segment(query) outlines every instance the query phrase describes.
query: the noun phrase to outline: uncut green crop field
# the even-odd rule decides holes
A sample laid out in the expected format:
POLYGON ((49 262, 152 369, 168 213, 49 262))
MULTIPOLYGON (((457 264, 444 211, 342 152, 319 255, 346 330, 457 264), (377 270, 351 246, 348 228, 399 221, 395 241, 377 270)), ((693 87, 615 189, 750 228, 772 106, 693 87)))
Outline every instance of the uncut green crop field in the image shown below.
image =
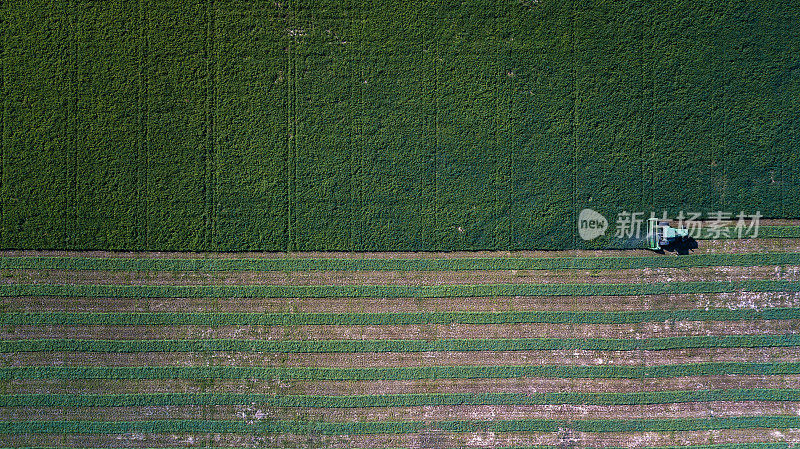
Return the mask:
POLYGON ((2 1, 0 13, 0 249, 150 250, 235 251, 562 249, 584 245, 575 233, 577 212, 588 206, 610 218, 623 211, 759 212, 770 218, 800 218, 800 153, 797 149, 800 111, 800 3, 788 0, 659 2, 590 0, 398 1, 291 0, 249 3, 231 0, 2 1))
POLYGON ((310 256, 158 254, 116 255, 45 253, 29 255, 0 254, 0 357, 0 448, 206 447, 313 448, 611 448, 774 449, 800 445, 800 260, 795 252, 742 253, 733 241, 727 250, 680 256, 641 252, 634 256, 555 253, 545 257, 452 254, 339 257, 316 253, 310 256))

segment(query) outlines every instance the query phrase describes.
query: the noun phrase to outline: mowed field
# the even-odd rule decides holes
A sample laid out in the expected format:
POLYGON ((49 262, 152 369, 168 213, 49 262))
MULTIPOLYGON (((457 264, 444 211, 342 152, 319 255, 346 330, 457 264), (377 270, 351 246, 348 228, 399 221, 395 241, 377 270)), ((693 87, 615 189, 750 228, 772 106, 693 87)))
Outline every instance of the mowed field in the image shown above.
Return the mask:
POLYGON ((784 448, 800 442, 800 239, 705 240, 693 254, 685 256, 638 251, 479 253, 255 253, 247 254, 6 252, 0 255, 2 310, 0 317, 0 447, 100 448, 251 447, 418 448, 485 447, 667 447, 784 448))

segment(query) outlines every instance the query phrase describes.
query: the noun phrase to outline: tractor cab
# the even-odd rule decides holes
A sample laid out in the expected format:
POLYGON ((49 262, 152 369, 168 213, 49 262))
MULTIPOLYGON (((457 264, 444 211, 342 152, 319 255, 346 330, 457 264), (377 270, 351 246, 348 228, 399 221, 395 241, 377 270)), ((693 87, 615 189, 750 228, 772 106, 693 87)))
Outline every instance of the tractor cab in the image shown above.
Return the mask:
POLYGON ((665 247, 682 241, 688 238, 688 231, 685 227, 681 228, 672 228, 668 221, 660 221, 655 218, 648 219, 648 232, 647 236, 649 250, 658 251, 665 247))

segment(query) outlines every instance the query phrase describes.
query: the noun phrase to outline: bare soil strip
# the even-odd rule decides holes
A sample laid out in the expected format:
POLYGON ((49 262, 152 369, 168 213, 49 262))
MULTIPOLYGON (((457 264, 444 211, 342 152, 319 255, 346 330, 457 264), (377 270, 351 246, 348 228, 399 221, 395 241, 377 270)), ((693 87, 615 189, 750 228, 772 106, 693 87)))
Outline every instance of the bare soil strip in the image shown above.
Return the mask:
POLYGON ((800 389, 800 375, 780 376, 750 376, 724 375, 720 376, 698 376, 671 378, 639 379, 570 379, 548 378, 472 379, 405 380, 387 381, 299 381, 283 379, 205 379, 199 380, 177 379, 142 380, 116 379, 17 379, 6 382, 6 394, 147 394, 170 393, 218 393, 345 396, 350 395, 417 394, 435 393, 439 394, 460 393, 481 394, 486 392, 527 394, 571 391, 585 393, 625 393, 649 391, 736 389, 800 389))
POLYGON ((725 444, 762 443, 777 442, 800 443, 800 429, 726 429, 722 430, 679 432, 596 433, 572 432, 582 447, 645 447, 725 444))
POLYGON ((441 298, 212 298, 113 298, 5 297, 2 302, 6 312, 157 312, 197 312, 308 313, 386 313, 409 312, 464 311, 527 311, 531 310, 598 311, 664 310, 717 308, 736 309, 760 309, 782 307, 800 307, 800 292, 735 292, 723 293, 628 296, 520 296, 441 298))
POLYGON ((692 250, 692 254, 703 254, 718 253, 735 254, 754 253, 777 252, 796 252, 800 251, 800 239, 781 239, 777 238, 761 239, 755 239, 729 240, 703 240, 698 243, 699 248, 692 250))
POLYGON ((389 285, 440 285, 495 284, 600 283, 632 283, 685 282, 715 280, 720 281, 738 281, 756 279, 800 280, 800 266, 767 266, 745 267, 716 266, 712 267, 624 269, 618 270, 520 270, 436 271, 356 271, 352 272, 322 271, 296 271, 292 272, 270 271, 198 272, 162 272, 34 270, 8 270, 4 277, 0 277, 0 284, 83 284, 112 285, 389 285))
MULTIPOLYGON (((198 433, 160 434, 113 434, 103 435, 65 434, 2 435, 2 441, 6 447, 64 447, 87 448, 129 448, 134 449, 182 447, 274 448, 283 447, 290 448, 319 447, 364 449, 404 447, 421 447, 421 436, 417 434, 387 434, 352 436, 322 435, 268 434, 256 433, 248 435, 234 434, 208 434, 198 433)), ((542 441, 548 436, 552 442, 552 437, 544 433, 542 441)), ((443 447, 438 445, 426 447, 443 447)), ((437 441, 446 442, 438 438, 437 441)))
POLYGON ((53 447, 126 447, 139 449, 157 447, 180 447, 190 444, 218 447, 340 447, 366 449, 385 447, 401 447, 432 448, 532 446, 543 445, 569 447, 639 447, 777 442, 800 443, 800 429, 728 429, 708 431, 664 432, 588 433, 573 431, 567 427, 555 433, 535 432, 469 432, 456 434, 437 430, 432 422, 430 430, 408 434, 336 435, 253 434, 249 435, 229 434, 183 434, 59 435, 44 434, 24 435, 5 435, 2 440, 10 447, 25 446, 53 447))
POLYGON ((16 325, 0 327, 0 340, 41 339, 146 340, 151 339, 230 339, 253 340, 359 340, 404 339, 458 339, 547 338, 591 338, 638 339, 689 336, 709 336, 775 334, 788 334, 797 332, 800 327, 800 319, 787 320, 646 322, 627 324, 551 324, 547 323, 499 324, 458 324, 384 325, 345 326, 338 325, 266 326, 250 325, 240 326, 228 325, 215 327, 190 325, 164 326, 47 325, 43 326, 16 325))
POLYGON ((336 353, 285 353, 239 352, 179 353, 171 352, 115 353, 41 352, 4 353, 0 359, 7 367, 42 366, 207 366, 280 367, 314 367, 351 368, 439 366, 570 365, 613 365, 620 366, 681 364, 711 362, 800 362, 800 347, 763 348, 707 348, 653 351, 590 351, 580 350, 439 352, 336 353))
MULTIPOLYGON (((465 352, 396 353, 332 354, 285 354, 275 355, 276 359, 283 358, 285 366, 349 367, 448 366, 460 366, 537 365, 659 365, 709 362, 800 362, 800 348, 728 348, 726 349, 698 349, 655 351, 561 351, 465 352)), ((264 358, 259 354, 248 354, 214 353, 209 361, 214 365, 251 366, 262 366, 264 358)))
POLYGON ((563 404, 537 405, 517 405, 390 407, 342 408, 269 407, 258 404, 210 406, 76 407, 7 407, 0 409, 0 421, 106 421, 112 416, 117 421, 180 420, 250 420, 254 421, 275 420, 304 420, 332 422, 421 421, 473 420, 477 421, 539 419, 607 419, 610 415, 617 419, 662 419, 794 415, 800 414, 800 402, 743 401, 739 402, 707 402, 612 406, 563 404))

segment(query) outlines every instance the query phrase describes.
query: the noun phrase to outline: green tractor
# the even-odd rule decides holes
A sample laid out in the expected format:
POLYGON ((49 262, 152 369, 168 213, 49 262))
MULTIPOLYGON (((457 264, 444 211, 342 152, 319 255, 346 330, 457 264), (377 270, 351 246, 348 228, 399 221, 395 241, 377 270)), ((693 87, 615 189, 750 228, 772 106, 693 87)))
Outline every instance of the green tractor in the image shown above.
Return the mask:
POLYGON ((668 221, 660 221, 656 218, 650 218, 648 221, 648 231, 647 238, 649 249, 656 251, 662 250, 664 247, 679 243, 689 238, 688 228, 671 228, 668 221))

